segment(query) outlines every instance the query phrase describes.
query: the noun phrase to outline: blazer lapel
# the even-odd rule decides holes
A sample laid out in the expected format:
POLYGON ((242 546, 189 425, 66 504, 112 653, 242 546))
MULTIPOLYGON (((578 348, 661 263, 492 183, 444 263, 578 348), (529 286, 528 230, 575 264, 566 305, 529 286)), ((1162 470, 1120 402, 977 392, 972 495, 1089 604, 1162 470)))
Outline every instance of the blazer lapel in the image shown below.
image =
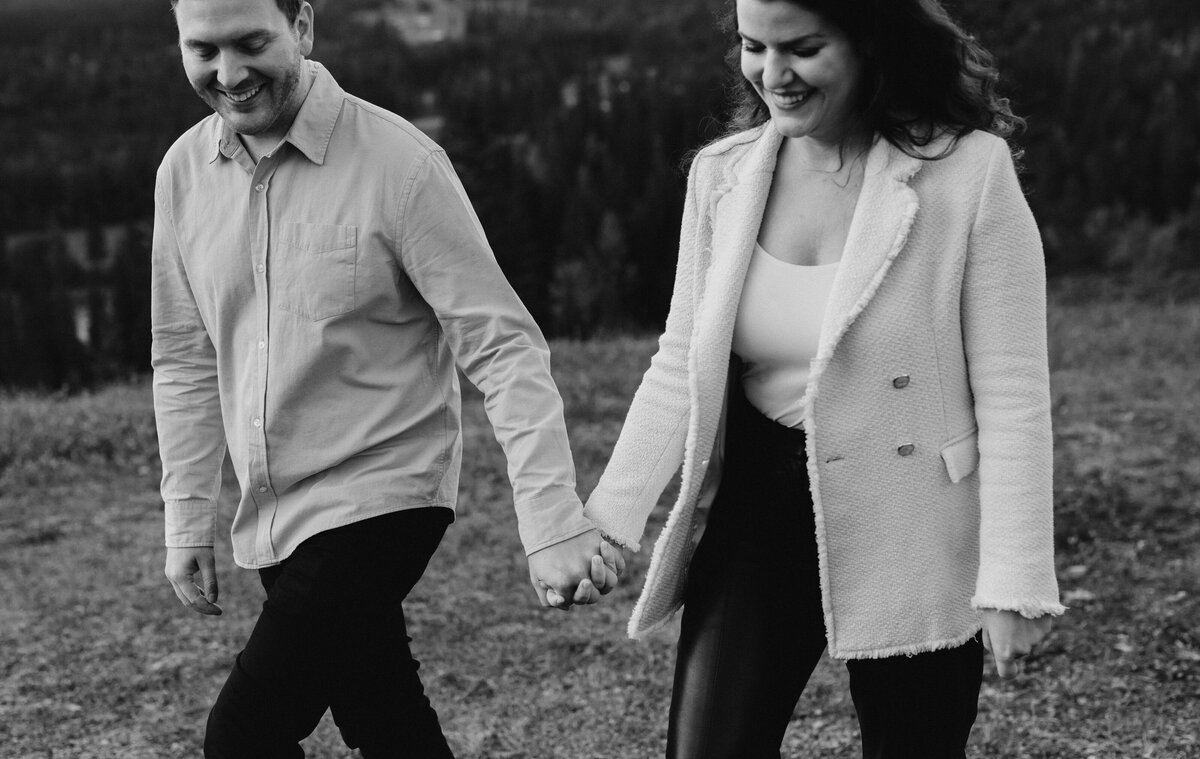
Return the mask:
POLYGON ((852 219, 842 260, 834 280, 822 328, 819 348, 810 382, 814 382, 828 362, 842 336, 872 298, 904 245, 918 209, 918 197, 908 182, 924 163, 896 149, 883 139, 878 138, 869 153, 861 192, 852 219))
MULTIPOLYGON (((782 136, 768 124, 762 134, 742 158, 728 168, 710 203, 712 226, 711 260, 702 281, 703 289, 695 325, 692 375, 696 384, 692 389, 697 401, 692 410, 719 408, 724 396, 732 334, 745 277, 753 252, 770 188, 777 155, 782 136)), ((698 441, 706 441, 714 435, 717 422, 717 414, 702 414, 692 422, 698 441)))

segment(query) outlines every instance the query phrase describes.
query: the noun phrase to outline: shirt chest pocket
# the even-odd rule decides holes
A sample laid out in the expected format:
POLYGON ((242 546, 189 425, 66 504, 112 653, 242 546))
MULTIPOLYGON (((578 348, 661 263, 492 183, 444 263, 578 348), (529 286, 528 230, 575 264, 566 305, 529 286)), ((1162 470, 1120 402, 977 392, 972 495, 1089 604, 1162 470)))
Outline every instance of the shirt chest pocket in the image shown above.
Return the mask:
POLYGON ((357 227, 314 223, 283 222, 279 228, 270 268, 271 300, 276 308, 316 321, 320 321, 351 312, 357 308, 357 280, 358 260, 357 227))

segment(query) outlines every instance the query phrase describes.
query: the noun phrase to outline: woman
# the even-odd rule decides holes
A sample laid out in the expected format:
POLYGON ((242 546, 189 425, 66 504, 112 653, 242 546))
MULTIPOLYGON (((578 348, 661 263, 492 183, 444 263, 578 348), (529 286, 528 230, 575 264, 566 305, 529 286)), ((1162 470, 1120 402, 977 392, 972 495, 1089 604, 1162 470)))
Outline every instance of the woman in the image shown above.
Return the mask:
POLYGON ((984 647, 990 648, 1001 676, 1009 676, 1061 612, 1053 563, 1050 424, 1041 243, 1004 138, 1020 123, 996 95, 990 58, 931 0, 737 0, 731 12, 744 93, 730 135, 699 151, 690 170, 673 302, 659 349, 637 392, 610 462, 585 511, 610 540, 637 551, 650 510, 682 462, 681 491, 653 553, 647 581, 628 628, 635 638, 660 625, 684 605, 668 739, 669 757, 776 757, 790 714, 823 649, 846 661, 867 757, 961 757, 976 713, 984 647), (693 553, 700 514, 711 503, 707 524, 693 553))

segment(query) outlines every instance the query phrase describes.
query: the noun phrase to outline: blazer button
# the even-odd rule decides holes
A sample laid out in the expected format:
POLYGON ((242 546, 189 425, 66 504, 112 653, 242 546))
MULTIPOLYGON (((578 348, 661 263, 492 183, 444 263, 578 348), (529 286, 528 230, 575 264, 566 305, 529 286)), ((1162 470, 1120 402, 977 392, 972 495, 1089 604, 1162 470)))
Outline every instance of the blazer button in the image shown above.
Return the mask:
POLYGON ((909 456, 915 451, 915 446, 911 444, 905 444, 898 447, 897 451, 900 456, 909 456))
POLYGON ((910 375, 901 375, 894 378, 892 382, 894 388, 898 389, 902 389, 908 386, 910 382, 910 375))

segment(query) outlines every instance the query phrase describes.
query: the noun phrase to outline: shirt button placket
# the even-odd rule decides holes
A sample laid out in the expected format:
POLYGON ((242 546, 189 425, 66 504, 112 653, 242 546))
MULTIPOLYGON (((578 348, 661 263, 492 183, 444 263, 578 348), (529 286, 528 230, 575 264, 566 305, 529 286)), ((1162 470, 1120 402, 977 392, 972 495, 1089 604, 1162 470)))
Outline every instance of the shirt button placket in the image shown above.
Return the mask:
POLYGON ((252 478, 256 481, 255 491, 262 497, 256 500, 258 508, 258 523, 255 539, 255 552, 260 560, 269 561, 274 559, 273 537, 271 531, 276 503, 270 491, 270 476, 264 425, 268 372, 265 349, 268 337, 269 311, 269 286, 265 275, 269 260, 270 220, 268 188, 277 163, 269 157, 264 157, 255 169, 253 191, 249 197, 251 212, 255 287, 259 327, 258 332, 257 375, 255 379, 258 398, 258 407, 252 422, 254 433, 252 478))

